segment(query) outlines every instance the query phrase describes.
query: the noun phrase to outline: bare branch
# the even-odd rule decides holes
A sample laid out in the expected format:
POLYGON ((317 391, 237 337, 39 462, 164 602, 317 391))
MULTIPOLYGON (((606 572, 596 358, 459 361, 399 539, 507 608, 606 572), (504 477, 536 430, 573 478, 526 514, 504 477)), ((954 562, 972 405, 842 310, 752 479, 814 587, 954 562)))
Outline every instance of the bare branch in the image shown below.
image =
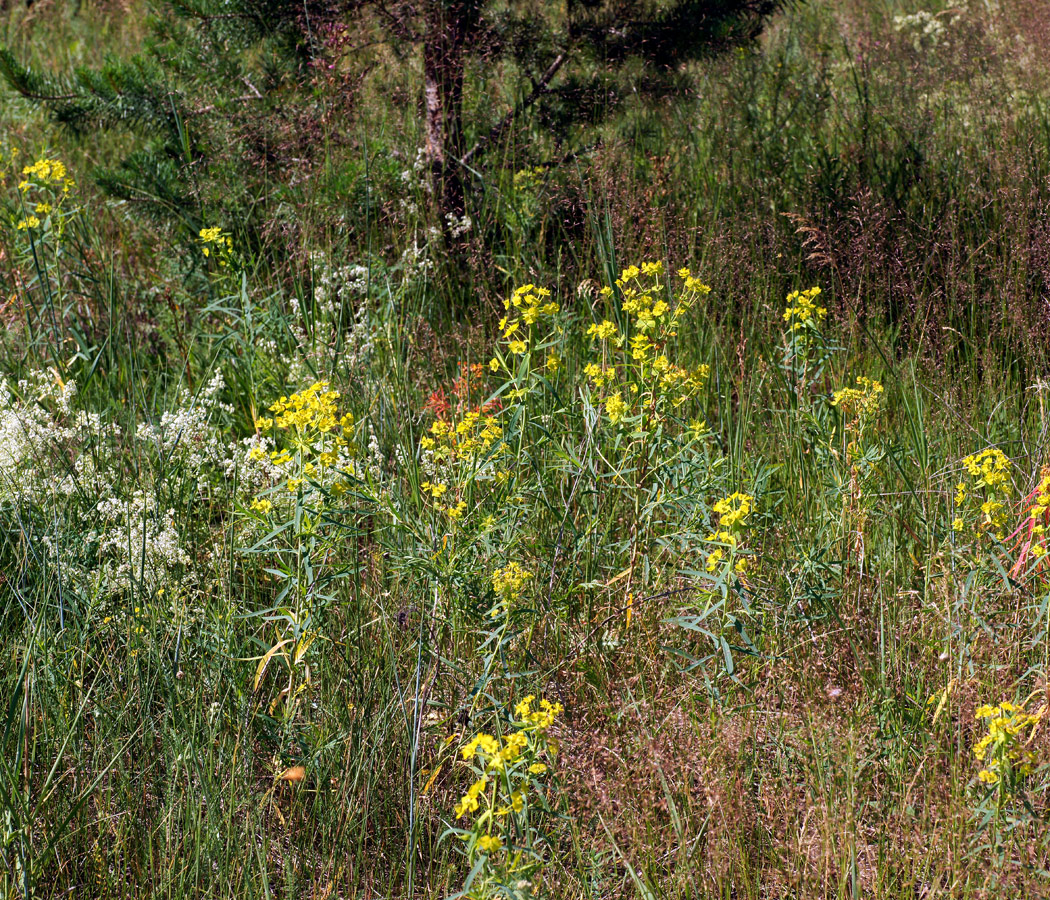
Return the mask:
POLYGON ((554 60, 538 81, 534 83, 533 88, 529 95, 490 129, 488 133, 476 143, 464 156, 459 162, 464 165, 469 163, 473 158, 486 149, 527 109, 543 94, 547 91, 550 82, 567 60, 568 54, 563 52, 558 54, 554 60))

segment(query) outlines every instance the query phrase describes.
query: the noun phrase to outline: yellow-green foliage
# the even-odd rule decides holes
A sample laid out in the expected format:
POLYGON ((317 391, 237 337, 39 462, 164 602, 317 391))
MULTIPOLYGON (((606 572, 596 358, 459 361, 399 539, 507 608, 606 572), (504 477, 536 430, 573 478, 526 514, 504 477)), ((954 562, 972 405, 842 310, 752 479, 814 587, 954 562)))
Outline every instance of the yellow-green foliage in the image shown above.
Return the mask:
POLYGON ((588 327, 587 335, 600 350, 600 355, 587 364, 584 371, 593 390, 597 392, 611 425, 622 424, 643 435, 663 421, 702 389, 708 375, 708 366, 702 365, 689 369, 676 365, 669 345, 677 336, 682 317, 711 290, 685 269, 678 271, 679 289, 673 294, 661 280, 664 270, 661 262, 647 262, 624 269, 614 287, 606 286, 601 292, 607 299, 619 298, 626 328, 623 333, 608 319, 588 327))
POLYGON ((982 706, 975 713, 976 720, 983 724, 988 731, 973 747, 974 757, 984 765, 978 775, 980 782, 1005 794, 1015 793, 1024 778, 1032 774, 1037 761, 1036 753, 1029 746, 1037 728, 1047 711, 1045 704, 1035 714, 1028 714, 1007 700, 996 706, 982 706))
POLYGON ((736 558, 748 525, 747 520, 753 510, 754 498, 750 495, 737 492, 714 503, 713 510, 719 517, 717 529, 706 539, 710 542, 724 545, 713 550, 708 554, 706 565, 708 572, 717 572, 725 557, 727 563, 733 563, 737 572, 742 573, 746 566, 746 558, 736 558))
POLYGON ((472 869, 473 879, 463 887, 467 896, 478 899, 505 895, 509 887, 514 896, 531 896, 548 852, 540 829, 552 824, 544 820, 551 818, 545 783, 550 773, 549 764, 556 752, 556 745, 548 736, 549 730, 563 710, 562 705, 529 695, 515 706, 508 732, 501 737, 480 732, 460 748, 459 754, 474 780, 455 807, 455 818, 466 826, 456 831, 472 869))
POLYGON ((962 462, 962 475, 955 488, 954 503, 956 513, 952 525, 954 531, 962 533, 968 532, 978 537, 989 535, 1000 541, 1005 538, 1009 515, 1008 505, 1013 493, 1010 478, 1010 462, 1003 452, 997 448, 992 447, 964 458, 962 462))

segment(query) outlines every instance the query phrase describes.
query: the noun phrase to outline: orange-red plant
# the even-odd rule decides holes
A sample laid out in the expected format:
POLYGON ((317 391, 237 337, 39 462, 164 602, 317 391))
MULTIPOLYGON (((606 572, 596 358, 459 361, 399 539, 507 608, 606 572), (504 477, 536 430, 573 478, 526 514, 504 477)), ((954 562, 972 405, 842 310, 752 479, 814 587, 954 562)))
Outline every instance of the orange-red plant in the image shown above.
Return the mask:
POLYGON ((1046 530, 1050 522, 1050 466, 1044 466, 1041 470, 1039 483, 1033 491, 1025 497, 1025 502, 1028 506, 1023 520, 1012 536, 1019 536, 1018 542, 1019 552, 1010 574, 1015 576, 1023 572, 1034 562, 1036 570, 1044 570, 1048 551, 1046 543, 1046 530))

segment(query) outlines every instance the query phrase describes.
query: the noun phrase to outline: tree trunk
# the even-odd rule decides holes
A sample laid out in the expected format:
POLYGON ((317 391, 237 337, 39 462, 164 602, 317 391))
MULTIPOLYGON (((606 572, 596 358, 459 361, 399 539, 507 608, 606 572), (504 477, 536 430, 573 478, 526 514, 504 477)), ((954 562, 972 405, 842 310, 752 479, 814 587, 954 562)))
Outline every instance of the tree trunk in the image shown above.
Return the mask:
POLYGON ((425 122, 425 152, 430 170, 435 199, 443 230, 448 238, 450 225, 461 220, 465 214, 464 187, 460 161, 463 155, 462 103, 466 48, 470 33, 477 26, 477 3, 473 0, 427 0, 423 54, 425 122))

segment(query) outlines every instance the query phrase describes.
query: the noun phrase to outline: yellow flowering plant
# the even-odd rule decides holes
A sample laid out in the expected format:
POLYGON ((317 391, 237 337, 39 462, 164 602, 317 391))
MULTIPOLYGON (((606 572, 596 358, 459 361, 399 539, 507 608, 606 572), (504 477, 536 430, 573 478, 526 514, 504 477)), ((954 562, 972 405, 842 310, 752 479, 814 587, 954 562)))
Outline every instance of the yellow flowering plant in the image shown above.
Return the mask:
POLYGON ((976 837, 981 841, 982 850, 1001 860, 1008 844, 1019 834, 1039 820, 1039 815, 1032 803, 1032 796, 1038 793, 1040 787, 1036 779, 1038 770, 1045 769, 1038 749, 1046 743, 1037 739, 1048 709, 1045 702, 1033 713, 1026 709, 1044 690, 1040 689, 1018 704, 1004 701, 996 705, 982 705, 974 712, 979 731, 971 748, 978 771, 972 784, 976 805, 973 811, 976 837))
POLYGON ((787 296, 786 301, 788 305, 785 310, 782 317, 787 324, 789 332, 800 336, 800 339, 810 339, 819 332, 820 327, 827 315, 827 309, 819 304, 818 299, 822 290, 817 286, 804 291, 794 291, 787 296))
POLYGON ((729 568, 741 576, 746 570, 747 558, 740 555, 748 526, 748 520, 754 509, 754 497, 749 494, 736 492, 714 503, 713 511, 719 518, 715 530, 708 536, 707 541, 712 547, 708 553, 705 565, 707 573, 716 573, 729 568))
POLYGON ((463 364, 448 396, 442 387, 431 395, 424 411, 424 428, 416 443, 415 487, 424 517, 418 527, 426 541, 441 544, 437 555, 422 566, 431 572, 439 556, 446 583, 467 579, 476 561, 476 536, 492 530, 512 508, 519 454, 509 446, 505 429, 508 419, 516 424, 514 437, 520 440, 534 386, 544 377, 557 377, 559 357, 555 351, 560 327, 557 322, 560 306, 546 289, 529 283, 515 290, 504 302, 504 314, 499 325, 500 334, 488 363, 463 364), (503 386, 494 391, 490 385, 502 375, 503 386))
POLYGON ((839 486, 842 496, 843 531, 851 536, 851 549, 860 561, 864 560, 865 531, 870 500, 870 487, 877 473, 877 468, 885 456, 885 451, 879 438, 876 426, 881 412, 884 389, 880 381, 860 375, 855 381, 855 386, 839 389, 832 394, 831 406, 838 410, 842 418, 842 440, 846 442, 840 456, 844 459, 846 473, 839 486))
POLYGON ((942 556, 944 561, 941 576, 953 599, 951 624, 953 649, 968 660, 968 666, 976 665, 975 650, 985 636, 994 634, 993 611, 1011 599, 1020 585, 1007 574, 1010 563, 1006 543, 1015 531, 1014 512, 1013 463, 998 447, 988 447, 964 458, 953 466, 956 470, 946 492, 950 526, 943 540, 942 556))
MULTIPOLYGON (((591 351, 583 366, 562 365, 574 355, 567 345, 561 306, 547 288, 529 283, 514 289, 506 300, 494 350, 484 373, 501 385, 464 406, 436 390, 427 406, 435 415, 418 441, 419 494, 431 519, 419 532, 436 551, 418 565, 428 573, 443 572, 442 580, 455 594, 476 572, 486 535, 511 523, 527 491, 549 492, 551 485, 537 479, 541 470, 562 480, 560 490, 572 497, 584 468, 604 484, 603 496, 579 495, 586 505, 571 514, 600 521, 610 501, 622 507, 630 526, 609 574, 593 584, 623 597, 623 627, 633 624, 635 590, 660 576, 660 557, 674 546, 678 552, 726 550, 710 530, 707 503, 713 470, 701 405, 709 373, 707 365, 682 366, 677 360, 677 331, 711 289, 687 268, 668 276, 661 261, 626 267, 609 287, 596 291, 587 283, 580 288, 606 312, 575 332, 591 351), (582 424, 595 436, 581 448, 575 439, 582 424)), ((742 558, 738 548, 730 552, 735 570, 742 558)), ((745 524, 732 530, 734 540, 745 524)))
POLYGON ((707 435, 706 425, 696 412, 709 374, 708 366, 683 367, 677 363, 675 350, 678 331, 690 311, 712 290, 687 268, 680 268, 666 284, 664 263, 657 261, 627 266, 613 284, 599 291, 609 304, 619 301, 619 309, 609 311, 615 320, 607 317, 586 327, 585 334, 593 355, 582 371, 586 380, 581 390, 586 402, 609 428, 612 444, 603 458, 613 466, 609 485, 623 493, 631 508, 631 529, 624 577, 625 623, 629 627, 633 617, 636 571, 652 572, 649 563, 654 527, 669 513, 688 519, 702 513, 700 498, 709 472, 702 448, 707 435))
POLYGON ((961 465, 962 471, 954 493, 954 513, 952 523, 952 531, 961 536, 971 535, 978 539, 990 537, 998 541, 1004 541, 1009 518, 1012 489, 1010 461, 1002 451, 993 446, 964 458, 961 465))
POLYGON ((297 393, 279 398, 254 422, 259 436, 248 457, 270 473, 272 484, 253 499, 245 515, 255 528, 261 525, 267 535, 247 552, 271 556, 270 575, 278 580, 279 592, 275 605, 266 617, 276 630, 273 643, 258 660, 254 689, 258 690, 273 659, 282 660, 288 678, 269 706, 272 715, 282 703, 286 722, 292 721, 301 694, 309 688, 311 682, 308 652, 319 634, 319 618, 331 596, 320 588, 338 575, 334 559, 333 506, 351 487, 346 475, 356 454, 353 414, 338 411, 339 394, 325 381, 315 382, 297 393))
POLYGON ((419 440, 420 468, 425 479, 419 485, 420 493, 433 510, 444 528, 462 527, 466 517, 478 508, 477 486, 481 484, 502 485, 508 478, 507 470, 500 467, 503 430, 496 415, 475 410, 463 412, 459 418, 437 419, 419 440))
MULTIPOLYGON (((490 577, 491 600, 481 628, 479 650, 482 661, 481 671, 474 684, 469 714, 473 714, 478 704, 488 690, 498 664, 505 667, 509 651, 519 633, 513 630, 514 621, 520 621, 528 613, 521 603, 523 593, 533 578, 533 573, 514 560, 496 569, 490 577)), ((509 674, 505 671, 501 675, 505 677, 509 674)))
POLYGON ((982 705, 975 713, 976 720, 984 725, 985 733, 973 746, 974 758, 983 765, 978 774, 978 781, 1001 798, 1018 793, 1025 777, 1033 773, 1038 758, 1031 747, 1036 731, 1047 711, 1045 703, 1035 714, 1030 714, 1012 703, 1005 701, 996 706, 982 705))
POLYGON ((717 500, 709 509, 714 523, 704 541, 701 551, 704 561, 702 570, 692 572, 696 582, 696 600, 666 621, 690 633, 708 647, 704 656, 693 656, 693 650, 676 649, 677 656, 689 661, 688 668, 695 669, 718 659, 728 675, 733 676, 736 668, 734 657, 735 652, 756 653, 757 649, 749 632, 749 624, 753 618, 747 541, 756 509, 755 495, 737 491, 717 500))
POLYGON ((32 315, 31 329, 49 332, 55 344, 52 350, 54 361, 65 354, 58 346, 63 341, 62 326, 70 315, 72 304, 67 302, 67 296, 80 290, 84 258, 75 259, 81 248, 67 238, 67 233, 76 223, 79 211, 73 190, 76 184, 62 160, 45 156, 21 168, 16 191, 16 210, 11 219, 21 263, 33 274, 31 278, 22 279, 27 296, 26 308, 32 315), (27 295, 38 294, 34 300, 27 295))
POLYGON ((488 365, 493 373, 503 372, 513 383, 510 399, 519 399, 534 386, 536 377, 546 369, 551 374, 557 373, 559 358, 557 354, 548 352, 556 345, 562 330, 558 320, 561 307, 552 297, 550 290, 530 283, 516 288, 504 302, 505 315, 499 321, 500 340, 488 365), (545 360, 542 366, 535 366, 533 358, 545 360))
POLYGON ((198 235, 198 242, 200 246, 202 255, 207 259, 214 259, 218 266, 223 268, 228 267, 234 262, 233 241, 230 233, 217 226, 201 228, 198 235))
POLYGON ((17 167, 19 157, 21 154, 20 149, 16 146, 12 146, 8 148, 5 143, 0 146, 0 179, 6 178, 10 172, 17 167))
POLYGON ((818 285, 803 291, 795 290, 787 295, 782 319, 785 324, 782 368, 798 401, 806 405, 806 393, 809 386, 819 378, 834 349, 829 346, 822 329, 828 310, 820 302, 822 291, 818 285))
POLYGON ((546 859, 546 839, 541 825, 551 814, 546 788, 557 746, 548 733, 563 709, 561 705, 529 695, 517 704, 502 736, 479 732, 459 748, 459 761, 472 781, 453 809, 455 824, 445 833, 457 837, 470 869, 460 896, 479 899, 494 897, 530 897, 536 893, 538 877, 546 859))
MULTIPOLYGON (((856 380, 856 387, 843 388, 834 392, 831 404, 841 412, 844 418, 846 431, 855 439, 863 436, 864 432, 874 422, 880 411, 884 389, 880 381, 859 375, 856 380)), ((855 456, 860 448, 852 450, 855 456)))
POLYGON ((526 585, 532 578, 532 573, 523 568, 519 563, 512 561, 502 568, 496 570, 492 576, 492 586, 497 599, 497 605, 508 605, 520 599, 522 591, 526 585))
POLYGON ((685 368, 675 364, 672 347, 683 318, 696 303, 710 293, 711 288, 685 268, 678 270, 678 292, 672 296, 663 284, 664 267, 662 262, 646 262, 625 268, 613 287, 602 288, 601 294, 607 298, 620 297, 620 326, 606 318, 587 327, 585 336, 599 353, 583 368, 588 385, 610 424, 619 427, 629 427, 643 436, 676 416, 686 403, 696 397, 705 385, 709 372, 707 365, 685 368))
MULTIPOLYGON (((340 414, 336 404, 340 394, 331 389, 327 381, 319 381, 288 397, 283 396, 268 407, 273 416, 256 417, 255 424, 260 435, 274 434, 280 436, 280 444, 269 452, 270 462, 288 476, 282 485, 288 494, 301 494, 306 500, 306 507, 323 505, 326 495, 346 493, 340 474, 357 451, 352 440, 355 422, 352 413, 340 414)), ((253 503, 252 508, 263 513, 271 511, 272 503, 260 499, 253 503)))
POLYGON ((68 202, 75 184, 62 161, 51 158, 42 158, 23 168, 18 190, 22 216, 16 224, 17 230, 29 232, 36 240, 51 234, 56 241, 60 241, 68 221, 77 211, 75 207, 70 207, 68 202))
POLYGON ((544 181, 552 174, 548 166, 536 165, 516 170, 509 179, 505 194, 511 202, 500 206, 505 211, 504 222, 510 232, 518 235, 522 241, 530 239, 529 232, 544 221, 542 214, 547 210, 543 200, 544 181))

